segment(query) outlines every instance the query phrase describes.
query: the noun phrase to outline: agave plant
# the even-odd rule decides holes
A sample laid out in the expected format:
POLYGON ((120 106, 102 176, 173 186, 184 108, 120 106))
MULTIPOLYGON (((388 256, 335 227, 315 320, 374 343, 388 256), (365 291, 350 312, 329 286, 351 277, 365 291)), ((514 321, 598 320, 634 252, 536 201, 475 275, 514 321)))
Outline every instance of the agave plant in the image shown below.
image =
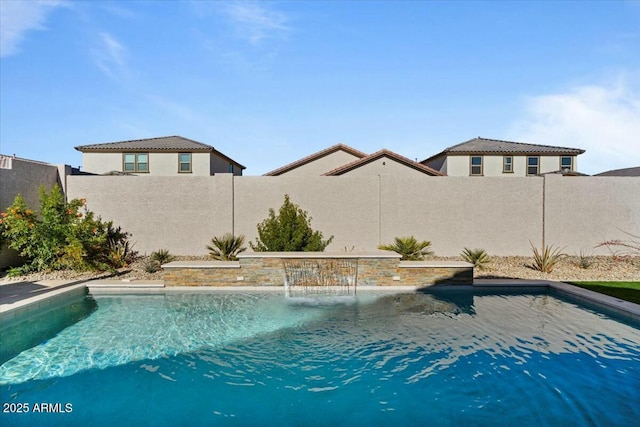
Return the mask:
POLYGON ((578 266, 583 269, 587 269, 591 267, 592 266, 594 262, 592 256, 584 251, 585 250, 581 250, 578 256, 578 266))
POLYGON ((530 242, 532 249, 534 258, 533 259, 533 263, 530 267, 535 270, 545 273, 549 273, 552 272, 557 263, 564 257, 564 255, 561 248, 548 245, 543 246, 540 251, 530 242))
POLYGON ((171 255, 167 249, 161 249, 151 253, 150 257, 151 259, 152 260, 156 262, 160 265, 168 263, 174 260, 176 258, 172 255, 171 255))
POLYGON ((428 248, 432 245, 430 241, 426 241, 418 242, 415 237, 411 236, 409 237, 396 237, 393 244, 378 246, 378 249, 385 250, 394 251, 402 256, 401 260, 423 260, 425 256, 433 255, 433 252, 428 248))
POLYGON ((484 249, 470 249, 465 247, 461 255, 466 261, 473 264, 473 266, 482 270, 486 269, 487 264, 491 262, 491 259, 488 255, 484 249))
POLYGON ((233 261, 238 259, 237 255, 247 249, 244 246, 245 239, 244 235, 236 236, 230 233, 226 233, 223 237, 214 237, 212 240, 212 245, 207 245, 207 249, 209 249, 211 255, 214 259, 224 261, 233 261))

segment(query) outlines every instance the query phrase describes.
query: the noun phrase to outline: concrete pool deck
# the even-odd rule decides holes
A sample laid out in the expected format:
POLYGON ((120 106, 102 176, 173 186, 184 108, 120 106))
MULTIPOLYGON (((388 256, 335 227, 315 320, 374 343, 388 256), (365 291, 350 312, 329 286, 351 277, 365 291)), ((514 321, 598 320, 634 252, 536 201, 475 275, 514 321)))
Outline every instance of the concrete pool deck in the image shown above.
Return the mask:
MULTIPOLYGON (((179 292, 177 291, 222 291, 226 290, 267 291, 284 291, 284 286, 265 286, 261 287, 245 286, 229 286, 165 287, 164 281, 124 280, 44 280, 34 282, 0 281, 0 322, 26 312, 43 308, 50 305, 88 293, 97 294, 179 292)), ((561 282, 544 280, 508 279, 474 279, 473 285, 432 285, 433 289, 488 290, 508 289, 512 290, 525 289, 550 289, 583 302, 597 305, 609 309, 634 321, 640 321, 640 305, 561 282)), ((409 292, 427 288, 404 286, 357 286, 362 290, 394 290, 409 292)))

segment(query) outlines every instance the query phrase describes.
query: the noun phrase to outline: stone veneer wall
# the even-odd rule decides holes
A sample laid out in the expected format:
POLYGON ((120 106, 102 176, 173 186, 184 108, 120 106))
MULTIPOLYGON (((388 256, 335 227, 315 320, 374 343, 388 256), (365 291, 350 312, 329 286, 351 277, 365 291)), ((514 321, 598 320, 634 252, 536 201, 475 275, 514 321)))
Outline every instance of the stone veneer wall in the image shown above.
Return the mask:
POLYGON ((202 262, 174 262, 163 265, 165 286, 284 286, 283 258, 307 258, 321 260, 340 258, 358 258, 358 286, 406 286, 421 287, 440 283, 473 284, 473 265, 462 262, 411 262, 399 261, 400 256, 396 254, 368 254, 292 253, 252 253, 250 254, 241 254, 237 262, 206 261, 202 262))
POLYGON ((238 278, 240 274, 240 266, 238 262, 226 262, 218 261, 198 262, 179 261, 166 264, 162 266, 165 286, 234 286, 238 285, 238 278))
POLYGON ((427 286, 441 283, 467 285, 473 284, 473 265, 465 262, 449 262, 427 261, 401 261, 398 266, 397 271, 399 280, 399 284, 416 287, 427 286))

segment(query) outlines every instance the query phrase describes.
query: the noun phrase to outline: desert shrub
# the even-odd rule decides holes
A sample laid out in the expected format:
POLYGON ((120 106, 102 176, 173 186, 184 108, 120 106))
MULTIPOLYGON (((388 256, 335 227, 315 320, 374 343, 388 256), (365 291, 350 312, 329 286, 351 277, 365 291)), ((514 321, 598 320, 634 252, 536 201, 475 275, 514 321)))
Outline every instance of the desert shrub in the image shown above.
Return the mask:
POLYGON ((150 273, 155 273, 161 269, 161 265, 158 261, 153 259, 150 257, 151 258, 146 258, 142 263, 142 268, 145 272, 150 273))
POLYGON ((217 260, 226 261, 234 261, 238 259, 237 256, 240 253, 245 251, 247 247, 244 247, 245 235, 235 236, 231 233, 227 233, 220 237, 214 237, 211 241, 211 245, 205 246, 209 249, 211 257, 217 260))
POLYGON ((533 255, 533 263, 529 266, 533 269, 544 273, 548 273, 552 272, 557 263, 564 257, 564 255, 561 248, 548 245, 544 245, 540 250, 531 244, 533 255))
POLYGON ((312 218, 307 215, 309 214, 290 201, 289 195, 285 195, 285 199, 276 216, 274 209, 269 209, 269 213, 268 218, 258 225, 258 236, 255 243, 249 242, 252 249, 259 252, 270 251, 323 251, 330 243, 333 239, 333 236, 324 241, 322 232, 313 230, 310 225, 312 218))
POLYGON ((484 270, 491 261, 491 259, 488 255, 484 249, 470 249, 465 247, 461 255, 466 261, 473 264, 477 268, 484 270))
POLYGON ((159 250, 152 252, 150 256, 150 259, 156 262, 160 265, 168 263, 174 260, 175 258, 174 256, 170 254, 169 250, 165 249, 159 249, 159 250))
POLYGON ((401 260, 423 260, 426 256, 433 255, 433 252, 429 249, 431 245, 431 241, 424 241, 418 242, 416 238, 412 236, 408 237, 395 237, 394 243, 386 245, 379 245, 377 249, 393 251, 401 255, 401 260))
POLYGON ((581 250, 578 256, 578 260, 577 263, 579 267, 583 269, 587 269, 591 267, 593 265, 593 261, 592 256, 588 254, 583 250, 581 250))
POLYGON ((622 257, 623 256, 640 256, 640 236, 629 233, 622 231, 630 237, 626 240, 620 239, 610 240, 600 243, 595 247, 607 247, 611 251, 614 256, 622 257))
POLYGON ((106 270, 120 267, 130 262, 135 255, 129 244, 129 234, 119 228, 114 228, 112 222, 104 222, 86 208, 84 199, 76 199, 66 202, 57 184, 48 194, 44 188, 40 188, 40 214, 27 207, 23 198, 19 195, 1 216, 0 221, 1 231, 9 247, 17 251, 26 261, 22 267, 11 269, 11 274, 16 275, 36 271, 70 269, 82 271, 87 270, 106 270))

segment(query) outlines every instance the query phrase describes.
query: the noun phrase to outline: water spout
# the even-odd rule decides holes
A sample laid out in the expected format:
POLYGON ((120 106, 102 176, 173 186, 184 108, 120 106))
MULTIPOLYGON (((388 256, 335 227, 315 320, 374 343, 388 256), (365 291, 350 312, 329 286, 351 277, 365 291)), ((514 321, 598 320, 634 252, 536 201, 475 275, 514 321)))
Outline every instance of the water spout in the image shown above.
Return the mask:
POLYGON ((356 295, 358 259, 319 258, 315 259, 304 259, 283 259, 285 293, 287 297, 330 296, 356 295))

